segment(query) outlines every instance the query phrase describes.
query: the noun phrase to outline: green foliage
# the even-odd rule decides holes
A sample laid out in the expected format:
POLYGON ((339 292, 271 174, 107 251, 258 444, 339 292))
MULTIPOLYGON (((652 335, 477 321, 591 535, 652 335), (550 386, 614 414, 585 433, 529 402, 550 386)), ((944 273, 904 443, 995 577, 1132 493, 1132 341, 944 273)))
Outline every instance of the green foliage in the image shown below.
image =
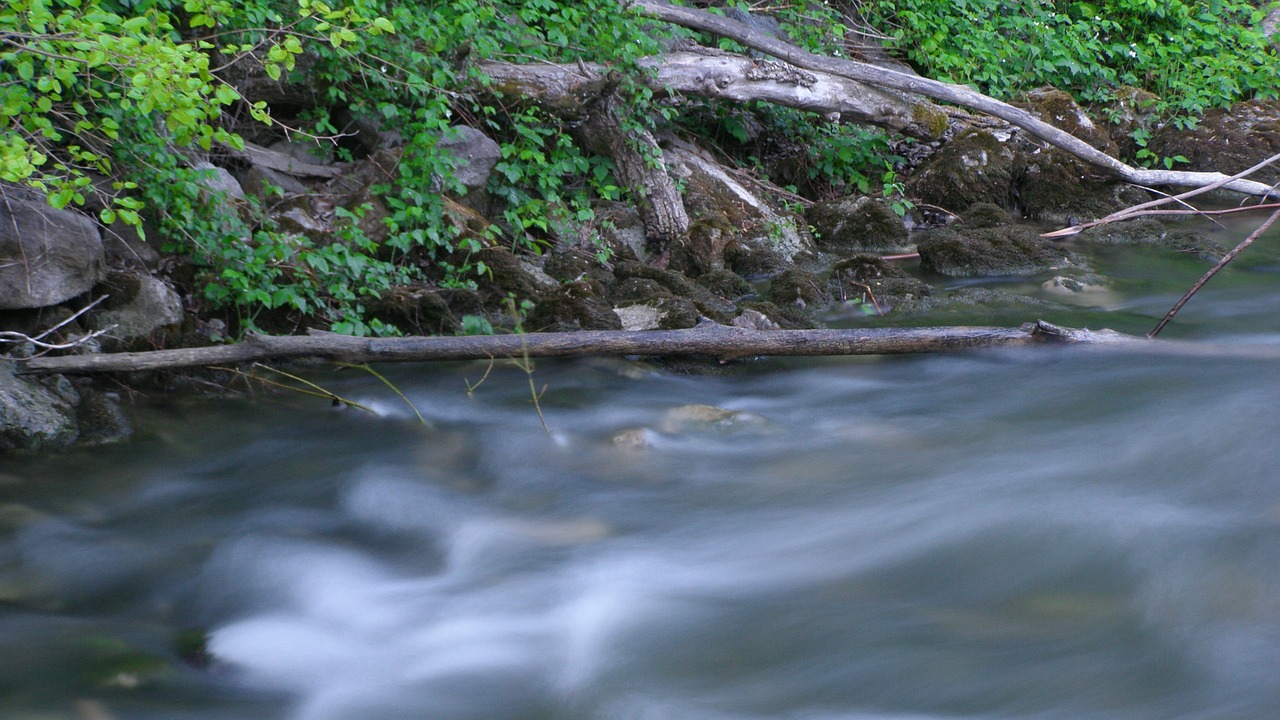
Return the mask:
POLYGON ((864 7, 888 31, 900 51, 916 66, 934 78, 973 85, 999 97, 1037 86, 1054 85, 1089 101, 1106 100, 1118 85, 1142 86, 1161 97, 1156 111, 1184 122, 1211 107, 1222 107, 1245 98, 1277 96, 1277 54, 1257 27, 1266 10, 1244 0, 1191 1, 1187 0, 1028 0, 873 0, 864 7))

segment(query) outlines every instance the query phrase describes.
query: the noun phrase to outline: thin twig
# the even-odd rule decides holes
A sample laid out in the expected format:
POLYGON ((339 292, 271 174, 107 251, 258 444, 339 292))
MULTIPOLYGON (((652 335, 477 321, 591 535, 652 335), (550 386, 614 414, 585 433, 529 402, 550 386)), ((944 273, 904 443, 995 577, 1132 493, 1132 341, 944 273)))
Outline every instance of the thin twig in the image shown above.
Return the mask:
POLYGON ((1280 217, 1280 209, 1277 209, 1272 215, 1238 245, 1228 253, 1212 268, 1203 275, 1192 287, 1170 310, 1147 336, 1154 339, 1189 300, 1197 292, 1217 273, 1272 226, 1280 217))

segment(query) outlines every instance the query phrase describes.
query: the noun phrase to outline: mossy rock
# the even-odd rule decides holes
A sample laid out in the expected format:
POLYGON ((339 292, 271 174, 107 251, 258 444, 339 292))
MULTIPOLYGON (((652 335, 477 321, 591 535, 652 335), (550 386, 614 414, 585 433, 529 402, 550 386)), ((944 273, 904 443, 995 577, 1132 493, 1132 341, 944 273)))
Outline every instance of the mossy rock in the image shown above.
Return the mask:
POLYGON ((1162 247, 1170 250, 1189 254, 1209 262, 1218 262, 1227 250, 1220 244, 1201 233, 1192 230, 1168 227, 1156 220, 1149 218, 1140 218, 1134 220, 1112 223, 1088 229, 1077 236, 1077 242, 1102 245, 1143 246, 1162 247))
POLYGON ((1159 115, 1154 109, 1159 100, 1158 96, 1146 90, 1130 86, 1121 86, 1114 91, 1112 99, 1103 105, 1100 114, 1109 118, 1111 123, 1111 135, 1117 146, 1118 158, 1133 158, 1139 148, 1132 136, 1135 130, 1149 130, 1159 122, 1159 115))
POLYGON ((814 205, 807 213, 807 219, 814 229, 816 245, 820 251, 842 254, 865 251, 884 252, 902 251, 911 245, 904 222, 883 200, 864 196, 852 196, 814 205))
POLYGON ((660 313, 659 322, 659 328, 664 330, 675 329, 685 329, 695 327, 701 319, 701 314, 696 304, 691 299, 680 297, 672 296, 658 300, 656 306, 660 313))
POLYGON ((725 248, 723 254, 725 268, 747 279, 763 279, 772 277, 781 272, 788 265, 779 253, 770 249, 753 247, 737 241, 732 241, 725 248))
POLYGON ((725 218, 717 217, 712 220, 703 219, 693 222, 686 237, 669 248, 669 269, 693 276, 700 275, 724 267, 725 263, 723 253, 726 246, 732 241, 738 233, 737 229, 729 225, 725 218))
POLYGON ((936 205, 955 212, 960 212, 977 203, 991 203, 1006 207, 1012 206, 1014 185, 1023 168, 1020 157, 1004 135, 1000 136, 986 130, 969 130, 947 143, 917 169, 908 182, 908 194, 924 203, 936 205))
MULTIPOLYGON (((1254 100, 1235 104, 1228 110, 1215 109, 1207 111, 1194 130, 1181 130, 1170 124, 1155 133, 1148 144, 1148 148, 1159 157, 1173 157, 1181 155, 1189 160, 1189 165, 1181 165, 1176 169, 1184 169, 1221 172, 1230 175, 1240 172, 1280 152, 1280 100, 1254 100)), ((1273 164, 1253 174, 1249 179, 1268 184, 1280 182, 1280 164, 1273 164)))
POLYGON ((1003 207, 990 203, 979 203, 970 207, 961 214, 961 221, 966 229, 973 229, 988 228, 1009 225, 1013 223, 1013 219, 1010 213, 1003 207))
POLYGON ((545 257, 543 263, 543 271, 552 278, 562 282, 571 282, 583 279, 593 279, 607 286, 614 284, 615 278, 611 270, 600 263, 596 257, 580 250, 570 249, 552 252, 545 257))
POLYGON ((1049 223, 1071 225, 1101 217, 1148 200, 1147 194, 1133 186, 1115 181, 1099 172, 1096 168, 1061 150, 1054 148, 1042 148, 1026 156, 1025 169, 1017 187, 1018 201, 1027 217, 1049 223))
MULTIPOLYGON (((389 289, 367 304, 369 315, 411 334, 424 335, 450 335, 457 332, 460 324, 443 296, 433 290, 424 287, 400 286, 389 289)), ((478 302, 477 307, 471 314, 479 314, 478 302)))
POLYGON ((616 305, 639 303, 647 303, 656 302, 659 298, 672 296, 672 292, 656 281, 647 278, 629 277, 618 282, 609 293, 609 300, 616 305))
POLYGON ((927 283, 912 276, 897 266, 874 255, 862 254, 845 259, 834 265, 828 280, 828 291, 838 302, 856 301, 860 304, 865 304, 862 299, 864 295, 873 296, 872 310, 878 314, 884 314, 896 309, 900 313, 915 312, 929 305, 927 300, 932 294, 932 288, 927 283))
POLYGON ((768 294, 769 300, 779 306, 794 306, 811 311, 831 304, 831 298, 821 280, 814 274, 802 269, 792 267, 772 279, 768 294))
POLYGON ((1034 231, 1018 226, 993 227, 960 232, 950 227, 928 231, 918 245, 923 270, 953 277, 1030 275, 1074 264, 1069 252, 1037 236, 1034 231))
POLYGON ((640 278, 654 281, 676 296, 685 297, 693 301, 702 314, 718 322, 729 322, 737 311, 732 303, 690 280, 679 273, 660 269, 634 262, 619 262, 614 265, 615 275, 621 283, 630 278, 640 278))
POLYGON ((487 304, 494 305, 502 304, 508 296, 514 296, 517 301, 536 298, 543 288, 538 279, 528 271, 516 256, 508 248, 488 247, 473 256, 472 261, 483 262, 489 272, 478 279, 477 285, 482 297, 487 304))
POLYGON ((575 331, 580 330, 622 330, 622 324, 612 305, 604 299, 602 286, 596 281, 582 280, 577 282, 563 284, 538 296, 534 309, 529 314, 525 322, 526 329, 537 332, 575 331))
POLYGON ((1026 93, 1014 103, 1038 116, 1041 120, 1082 140, 1095 148, 1112 155, 1116 153, 1117 147, 1105 127, 1095 123, 1069 93, 1052 87, 1042 87, 1026 93))
POLYGON ((718 269, 710 272, 696 278, 696 282, 715 294, 730 300, 738 299, 753 293, 753 288, 746 280, 737 274, 727 269, 718 269))
POLYGON ((760 313, 772 321, 779 327, 783 329, 806 329, 813 328, 815 324, 811 312, 804 308, 794 305, 781 307, 771 302, 757 302, 753 301, 741 303, 742 310, 752 310, 760 313))

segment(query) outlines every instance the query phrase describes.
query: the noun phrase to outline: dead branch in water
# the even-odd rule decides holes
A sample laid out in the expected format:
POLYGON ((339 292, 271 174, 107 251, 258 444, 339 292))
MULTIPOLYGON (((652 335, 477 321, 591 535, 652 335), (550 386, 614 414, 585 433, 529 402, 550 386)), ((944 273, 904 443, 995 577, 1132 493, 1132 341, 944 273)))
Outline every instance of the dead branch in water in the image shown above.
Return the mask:
POLYGON ((953 352, 979 348, 1038 345, 1052 343, 1099 344, 1146 342, 1138 338, 1107 330, 1095 331, 1061 328, 1041 321, 1017 328, 981 327, 874 328, 835 330, 749 330, 706 322, 692 329, 648 331, 591 331, 484 336, 363 338, 325 333, 302 336, 249 335, 244 341, 229 345, 143 352, 43 357, 21 361, 17 369, 23 373, 82 373, 146 371, 289 359, 308 358, 347 363, 402 362, 608 355, 627 356, 709 356, 725 362, 743 357, 901 354, 953 352))

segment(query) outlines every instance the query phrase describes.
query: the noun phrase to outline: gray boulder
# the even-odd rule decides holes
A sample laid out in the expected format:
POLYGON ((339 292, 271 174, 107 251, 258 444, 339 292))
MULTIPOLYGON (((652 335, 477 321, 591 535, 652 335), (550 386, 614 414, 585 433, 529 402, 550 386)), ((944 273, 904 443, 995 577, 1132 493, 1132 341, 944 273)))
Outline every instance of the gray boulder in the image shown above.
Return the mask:
POLYGON ((89 291, 102 277, 104 266, 104 247, 97 221, 74 211, 55 209, 40 199, 16 197, 9 192, 0 203, 0 309, 38 308, 58 304, 89 291))
POLYGON ((163 281, 146 273, 119 272, 111 274, 101 289, 110 296, 104 308, 94 313, 90 319, 90 327, 96 331, 112 327, 107 332, 107 336, 126 345, 132 340, 151 338, 159 332, 179 328, 184 318, 182 301, 177 292, 163 281))
POLYGON ((454 178, 469 190, 478 190, 484 188, 491 172, 501 157, 501 148, 495 141, 476 129, 466 126, 454 126, 445 132, 437 144, 437 149, 450 155, 454 160, 454 178))
POLYGON ((12 450, 39 450, 67 446, 79 437, 75 409, 80 398, 63 378, 61 392, 57 392, 36 381, 14 375, 11 362, 0 361, 0 452, 12 450))

